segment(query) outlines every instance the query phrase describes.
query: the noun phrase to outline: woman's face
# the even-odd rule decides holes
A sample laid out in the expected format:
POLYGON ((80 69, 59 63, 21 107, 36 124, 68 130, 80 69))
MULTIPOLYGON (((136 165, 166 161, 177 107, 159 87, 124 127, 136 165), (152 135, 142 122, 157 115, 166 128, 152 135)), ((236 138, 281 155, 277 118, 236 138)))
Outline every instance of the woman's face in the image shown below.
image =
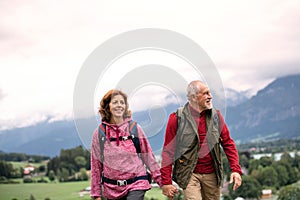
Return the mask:
POLYGON ((118 118, 123 118, 124 113, 126 108, 126 104, 123 96, 121 95, 116 95, 114 96, 113 96, 109 104, 110 111, 112 115, 112 118, 116 118, 120 119, 118 118))

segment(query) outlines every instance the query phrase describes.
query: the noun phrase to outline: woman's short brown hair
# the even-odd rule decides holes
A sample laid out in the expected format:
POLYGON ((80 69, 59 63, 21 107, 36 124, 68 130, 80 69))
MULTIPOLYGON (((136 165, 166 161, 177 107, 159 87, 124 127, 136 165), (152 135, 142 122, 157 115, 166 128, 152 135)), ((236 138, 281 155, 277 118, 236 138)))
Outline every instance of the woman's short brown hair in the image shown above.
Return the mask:
POLYGON ((110 111, 109 104, 114 96, 119 95, 123 96, 125 103, 125 111, 123 117, 124 119, 128 117, 131 117, 131 112, 132 111, 128 110, 129 106, 127 98, 127 95, 123 92, 119 90, 115 89, 112 89, 105 94, 100 102, 99 114, 101 115, 102 121, 109 122, 110 122, 112 116, 110 111))

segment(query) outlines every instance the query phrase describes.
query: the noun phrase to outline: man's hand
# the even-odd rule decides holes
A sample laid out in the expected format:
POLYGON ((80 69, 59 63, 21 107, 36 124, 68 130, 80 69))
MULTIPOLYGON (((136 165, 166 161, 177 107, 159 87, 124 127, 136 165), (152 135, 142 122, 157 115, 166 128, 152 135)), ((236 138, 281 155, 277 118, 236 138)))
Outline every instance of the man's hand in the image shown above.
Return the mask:
POLYGON ((162 188, 162 194, 164 194, 164 195, 169 197, 170 200, 172 200, 174 196, 174 195, 179 193, 177 188, 173 185, 169 184, 171 185, 163 185, 162 188))
POLYGON ((235 172, 233 172, 232 174, 231 172, 230 180, 229 184, 230 182, 230 184, 234 182, 233 191, 234 191, 239 187, 240 187, 242 183, 242 179, 239 173, 235 172))

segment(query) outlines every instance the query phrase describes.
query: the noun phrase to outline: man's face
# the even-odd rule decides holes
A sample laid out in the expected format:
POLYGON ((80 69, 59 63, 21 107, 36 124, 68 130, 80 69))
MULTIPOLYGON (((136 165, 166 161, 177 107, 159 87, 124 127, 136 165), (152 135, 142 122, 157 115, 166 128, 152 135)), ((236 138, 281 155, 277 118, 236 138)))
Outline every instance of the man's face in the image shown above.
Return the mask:
POLYGON ((202 85, 201 88, 201 89, 198 94, 195 95, 195 98, 199 108, 201 111, 209 109, 213 108, 212 107, 212 96, 209 89, 206 85, 202 85))

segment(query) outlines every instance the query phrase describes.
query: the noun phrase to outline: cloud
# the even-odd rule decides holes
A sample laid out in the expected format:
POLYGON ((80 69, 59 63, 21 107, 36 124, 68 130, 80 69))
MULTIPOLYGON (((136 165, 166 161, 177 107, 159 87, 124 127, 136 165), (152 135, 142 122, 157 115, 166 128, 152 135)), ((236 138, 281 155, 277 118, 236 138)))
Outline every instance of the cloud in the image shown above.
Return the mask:
POLYGON ((0 102, 5 96, 2 90, 0 88, 0 102))
POLYGON ((221 52, 212 53, 215 58, 216 64, 219 69, 224 82, 227 86, 241 91, 251 89, 255 92, 263 87, 275 78, 287 75, 300 73, 300 59, 299 55, 300 49, 300 28, 298 24, 300 24, 300 15, 298 11, 300 7, 300 2, 294 1, 283 2, 279 1, 274 2, 266 1, 260 5, 254 3, 248 8, 250 12, 240 13, 238 19, 233 19, 233 23, 229 23, 228 32, 232 33, 220 48, 216 49, 221 52))

